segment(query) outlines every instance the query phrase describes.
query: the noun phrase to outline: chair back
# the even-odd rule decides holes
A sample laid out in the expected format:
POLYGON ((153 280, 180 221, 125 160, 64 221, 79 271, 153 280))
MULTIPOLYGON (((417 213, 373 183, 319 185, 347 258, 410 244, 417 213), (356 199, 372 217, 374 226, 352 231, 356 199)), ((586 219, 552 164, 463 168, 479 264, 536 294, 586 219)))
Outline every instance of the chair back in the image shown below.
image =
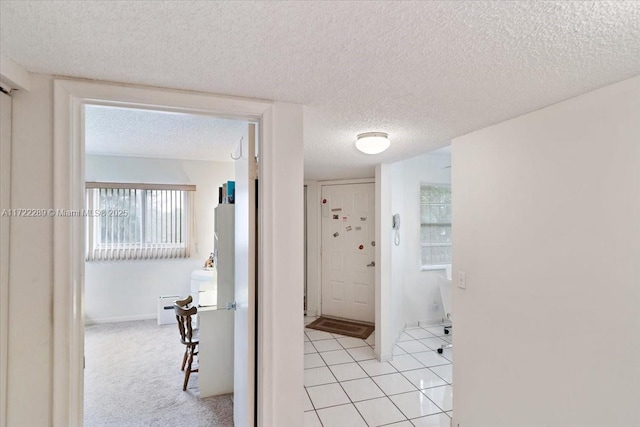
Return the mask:
MULTIPOLYGON (((192 326, 192 316, 197 314, 197 306, 188 307, 188 302, 182 306, 178 305, 179 301, 174 302, 174 309, 182 343, 186 345, 197 343, 197 340, 194 334, 192 326)), ((187 299, 191 299, 190 295, 187 299)))
POLYGON ((193 299, 191 295, 188 295, 188 296, 181 300, 177 300, 173 303, 176 305, 181 306, 179 307, 184 307, 192 303, 193 299))

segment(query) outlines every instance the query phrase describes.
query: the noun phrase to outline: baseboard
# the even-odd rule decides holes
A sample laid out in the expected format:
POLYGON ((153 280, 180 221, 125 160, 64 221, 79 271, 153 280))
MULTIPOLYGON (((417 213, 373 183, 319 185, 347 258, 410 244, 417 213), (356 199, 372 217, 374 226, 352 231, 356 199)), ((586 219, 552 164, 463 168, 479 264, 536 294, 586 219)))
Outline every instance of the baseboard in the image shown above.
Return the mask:
POLYGON ((380 355, 380 357, 379 361, 381 362, 385 362, 389 361, 393 359, 393 355, 391 354, 387 354, 389 355, 380 355))
POLYGON ((96 318, 85 318, 85 325, 120 322, 131 321, 143 320, 156 319, 158 314, 154 313, 152 314, 139 315, 129 316, 116 317, 96 318))
POLYGON ((448 323, 446 324, 451 323, 442 318, 436 318, 438 319, 433 319, 421 320, 418 322, 418 326, 424 327, 439 326, 448 323))
POLYGON ((406 322, 404 328, 405 329, 417 327, 419 327, 421 322, 420 321, 417 321, 413 322, 406 322))
POLYGON ((426 327, 439 326, 445 323, 449 323, 440 318, 435 319, 426 319, 417 321, 409 322, 404 323, 404 327, 400 333, 400 335, 407 329, 421 327, 426 327))

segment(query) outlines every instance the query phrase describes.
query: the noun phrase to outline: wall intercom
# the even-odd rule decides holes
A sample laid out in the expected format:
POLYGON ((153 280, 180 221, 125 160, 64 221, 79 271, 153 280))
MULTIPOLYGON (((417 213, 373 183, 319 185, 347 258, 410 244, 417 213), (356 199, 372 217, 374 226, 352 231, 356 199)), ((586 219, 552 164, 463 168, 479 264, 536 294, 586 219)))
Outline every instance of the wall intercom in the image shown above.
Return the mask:
POLYGON ((394 244, 399 247, 400 241, 400 237, 399 233, 400 225, 400 215, 398 214, 394 214, 393 217, 392 222, 392 226, 393 230, 395 230, 394 244))

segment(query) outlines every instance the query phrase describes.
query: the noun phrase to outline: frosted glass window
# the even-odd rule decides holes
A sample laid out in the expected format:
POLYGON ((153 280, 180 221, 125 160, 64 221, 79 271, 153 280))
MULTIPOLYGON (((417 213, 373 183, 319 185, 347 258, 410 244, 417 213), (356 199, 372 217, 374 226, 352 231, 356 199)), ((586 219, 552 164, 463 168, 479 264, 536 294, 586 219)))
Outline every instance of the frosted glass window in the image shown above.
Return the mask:
POLYGON ((420 233, 421 255, 421 263, 422 267, 427 267, 437 265, 451 264, 451 187, 447 184, 428 184, 422 183, 420 189, 420 210, 421 226, 420 233))

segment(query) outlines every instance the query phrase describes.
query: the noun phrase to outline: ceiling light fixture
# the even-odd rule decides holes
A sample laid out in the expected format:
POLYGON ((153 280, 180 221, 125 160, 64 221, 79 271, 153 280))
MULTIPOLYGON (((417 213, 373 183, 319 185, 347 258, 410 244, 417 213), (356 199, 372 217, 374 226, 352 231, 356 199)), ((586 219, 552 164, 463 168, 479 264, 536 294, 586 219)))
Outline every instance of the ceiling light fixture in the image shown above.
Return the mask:
POLYGON ((382 152, 389 148, 390 144, 390 140, 388 138, 388 134, 383 132, 367 132, 357 135, 357 140, 355 144, 357 149, 362 152, 368 154, 377 154, 382 152))

